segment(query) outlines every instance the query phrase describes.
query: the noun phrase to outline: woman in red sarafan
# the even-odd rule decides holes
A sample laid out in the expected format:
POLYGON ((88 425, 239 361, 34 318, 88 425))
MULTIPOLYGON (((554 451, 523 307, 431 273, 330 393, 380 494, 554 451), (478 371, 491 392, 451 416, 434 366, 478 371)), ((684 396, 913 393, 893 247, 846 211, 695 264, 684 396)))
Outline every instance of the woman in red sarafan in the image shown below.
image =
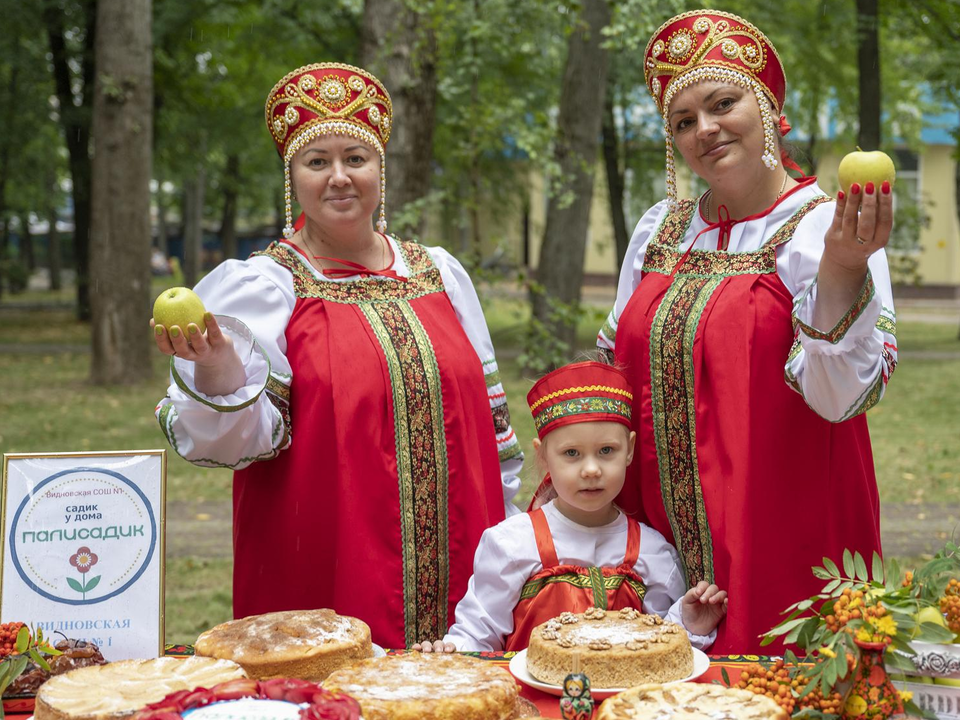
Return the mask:
POLYGON ((624 261, 616 303, 600 333, 597 345, 625 370, 635 390, 633 419, 638 451, 618 503, 662 533, 678 548, 689 586, 706 579, 725 588, 732 599, 712 651, 719 653, 752 653, 760 650, 760 636, 778 623, 786 606, 820 590, 809 569, 825 556, 839 557, 845 547, 868 556, 880 547, 878 496, 865 411, 878 402, 896 365, 895 318, 885 252, 893 220, 890 184, 854 186, 835 200, 822 193, 814 177, 791 178, 782 165, 796 167, 779 146, 789 126, 781 114, 786 92, 785 74, 773 44, 742 17, 702 9, 674 17, 655 32, 644 55, 646 85, 662 114, 667 147, 667 199, 650 209, 638 223, 624 261), (673 149, 710 188, 698 199, 678 200, 673 149))
POLYGON ((386 234, 384 150, 394 121, 391 99, 382 84, 365 70, 329 62, 301 67, 282 78, 267 96, 265 121, 285 165, 287 225, 283 239, 245 261, 226 260, 195 288, 215 317, 208 313, 207 329, 156 327, 158 348, 171 356, 172 383, 156 414, 174 450, 195 464, 234 468, 234 613, 238 617, 272 611, 327 607, 368 622, 375 642, 398 648, 443 634, 470 577, 473 554, 483 530, 510 514, 523 456, 512 430, 490 338, 473 285, 461 265, 445 251, 399 240, 386 234), (297 200, 304 213, 294 228, 291 200, 297 200))

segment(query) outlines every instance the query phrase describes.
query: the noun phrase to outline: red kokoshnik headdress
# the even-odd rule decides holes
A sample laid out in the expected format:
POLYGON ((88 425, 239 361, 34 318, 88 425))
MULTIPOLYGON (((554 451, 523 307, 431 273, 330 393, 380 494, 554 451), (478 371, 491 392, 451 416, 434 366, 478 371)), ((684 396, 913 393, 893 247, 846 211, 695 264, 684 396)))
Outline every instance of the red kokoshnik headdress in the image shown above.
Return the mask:
MULTIPOLYGON (((733 83, 753 90, 757 98, 764 129, 765 147, 761 160, 771 171, 778 166, 776 127, 785 100, 786 80, 782 64, 775 48, 766 36, 746 20, 726 12, 703 9, 684 13, 669 20, 652 35, 644 54, 644 68, 646 84, 663 117, 667 152, 667 189, 669 202, 674 206, 677 199, 672 132, 668 119, 670 102, 676 94, 691 84, 705 80, 733 83)), ((788 129, 784 118, 780 117, 781 131, 788 129)))
POLYGON ((620 423, 629 428, 631 424, 632 389, 625 375, 613 366, 598 362, 582 362, 564 366, 546 375, 536 382, 528 393, 527 398, 540 439, 559 427, 574 423, 593 421, 610 421, 620 423))
POLYGON ((320 63, 301 67, 284 76, 269 93, 265 106, 265 121, 284 163, 286 220, 284 235, 288 238, 294 234, 291 201, 290 160, 302 147, 317 137, 329 134, 350 136, 368 143, 379 153, 381 170, 380 209, 377 227, 380 232, 386 232, 385 209, 385 172, 384 149, 391 132, 393 117, 392 103, 389 94, 378 79, 363 69, 339 63, 320 63))

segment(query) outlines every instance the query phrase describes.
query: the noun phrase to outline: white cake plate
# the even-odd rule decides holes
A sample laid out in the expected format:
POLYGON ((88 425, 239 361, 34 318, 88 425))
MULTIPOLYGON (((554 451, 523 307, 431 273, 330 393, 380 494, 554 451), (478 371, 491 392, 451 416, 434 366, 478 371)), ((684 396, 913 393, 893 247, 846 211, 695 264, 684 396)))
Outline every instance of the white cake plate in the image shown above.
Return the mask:
MULTIPOLYGON (((526 658, 528 650, 524 649, 516 654, 510 661, 509 668, 514 677, 524 684, 552 695, 561 696, 563 692, 562 686, 543 682, 535 678, 528 672, 526 658)), ((674 682, 690 681, 702 675, 709 669, 710 661, 707 655, 698 649, 692 647, 693 655, 693 671, 690 675, 674 682)), ((592 697, 596 700, 602 700, 626 690, 628 688, 599 688, 591 686, 592 697)))

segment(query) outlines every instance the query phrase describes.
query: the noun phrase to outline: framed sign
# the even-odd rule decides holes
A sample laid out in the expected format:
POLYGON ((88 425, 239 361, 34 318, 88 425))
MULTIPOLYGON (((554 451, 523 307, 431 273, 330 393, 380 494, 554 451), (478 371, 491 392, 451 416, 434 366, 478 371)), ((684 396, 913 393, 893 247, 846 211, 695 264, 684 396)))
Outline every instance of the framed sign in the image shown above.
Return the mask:
POLYGON ((65 636, 95 642, 107 660, 155 657, 163 655, 164 629, 164 578, 166 450, 150 450, 96 453, 5 454, 0 503, 0 622, 22 621, 42 628, 47 637, 61 631, 65 636))

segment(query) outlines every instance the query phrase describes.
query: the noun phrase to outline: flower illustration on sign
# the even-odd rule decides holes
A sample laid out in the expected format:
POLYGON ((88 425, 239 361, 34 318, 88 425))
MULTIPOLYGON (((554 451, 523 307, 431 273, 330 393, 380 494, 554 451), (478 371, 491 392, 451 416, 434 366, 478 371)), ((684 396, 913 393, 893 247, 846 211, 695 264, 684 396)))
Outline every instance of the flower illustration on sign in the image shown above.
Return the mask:
POLYGON ((77 553, 70 556, 69 561, 70 565, 76 568, 81 575, 80 581, 70 577, 66 578, 68 583, 72 589, 82 594, 85 601, 85 594, 96 587, 101 579, 100 575, 93 577, 88 580, 85 577, 92 567, 98 563, 99 559, 88 547, 83 546, 78 549, 77 553))

